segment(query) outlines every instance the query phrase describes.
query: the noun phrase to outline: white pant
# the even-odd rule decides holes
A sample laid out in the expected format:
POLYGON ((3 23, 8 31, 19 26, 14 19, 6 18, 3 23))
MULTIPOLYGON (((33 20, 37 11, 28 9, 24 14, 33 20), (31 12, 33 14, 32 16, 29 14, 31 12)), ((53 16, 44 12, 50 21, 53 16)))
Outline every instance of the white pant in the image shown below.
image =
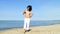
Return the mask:
POLYGON ((29 28, 30 18, 25 18, 24 23, 24 28, 25 30, 29 30, 29 28))

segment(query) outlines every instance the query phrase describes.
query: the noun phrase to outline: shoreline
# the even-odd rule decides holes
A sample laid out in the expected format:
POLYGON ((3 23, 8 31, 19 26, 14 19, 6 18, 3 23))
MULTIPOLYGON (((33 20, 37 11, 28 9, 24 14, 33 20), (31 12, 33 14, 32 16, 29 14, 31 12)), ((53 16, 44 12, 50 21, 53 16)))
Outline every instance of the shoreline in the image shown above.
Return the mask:
MULTIPOLYGON (((60 24, 56 24, 54 25, 42 26, 38 26, 30 27, 30 29, 33 29, 29 32, 26 32, 26 34, 60 34, 60 24)), ((0 30, 0 34, 24 34, 24 32, 23 28, 11 28, 13 29, 4 30, 0 30)))
MULTIPOLYGON (((10 28, 0 28, 0 31, 5 30, 7 30, 17 28, 22 28, 23 30, 23 27, 12 27, 10 28)), ((49 26, 58 25, 60 24, 51 24, 53 25, 48 25, 36 26, 30 26, 30 28, 33 27, 31 28, 36 27, 40 27, 49 26)))
MULTIPOLYGON (((0 32, 2 30, 7 30, 15 28, 24 28, 22 27, 12 27, 8 28, 0 28, 0 32)), ((48 25, 40 25, 42 26, 46 26, 57 25, 55 24, 52 24, 48 25)), ((29 26, 32 27, 39 27, 37 26, 29 26)))

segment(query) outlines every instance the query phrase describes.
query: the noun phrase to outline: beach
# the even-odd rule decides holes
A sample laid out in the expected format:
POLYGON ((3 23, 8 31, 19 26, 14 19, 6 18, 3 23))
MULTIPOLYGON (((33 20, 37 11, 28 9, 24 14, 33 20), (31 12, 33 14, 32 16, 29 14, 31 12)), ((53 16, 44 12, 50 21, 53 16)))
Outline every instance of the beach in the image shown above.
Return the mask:
POLYGON ((24 33, 24 32, 23 28, 15 28, 4 30, 0 30, 0 34, 60 34, 60 24, 54 24, 54 25, 42 26, 36 26, 30 27, 31 31, 24 33))

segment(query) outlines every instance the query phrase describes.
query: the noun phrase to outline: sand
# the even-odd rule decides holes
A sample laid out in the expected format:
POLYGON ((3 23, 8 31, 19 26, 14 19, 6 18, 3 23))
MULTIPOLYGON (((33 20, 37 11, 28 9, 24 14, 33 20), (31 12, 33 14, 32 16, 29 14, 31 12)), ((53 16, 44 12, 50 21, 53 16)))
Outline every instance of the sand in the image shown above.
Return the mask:
POLYGON ((31 31, 29 32, 24 33, 24 32, 23 28, 14 28, 6 30, 0 30, 0 34, 60 34, 60 24, 56 24, 54 25, 42 26, 38 26, 30 27, 31 31))

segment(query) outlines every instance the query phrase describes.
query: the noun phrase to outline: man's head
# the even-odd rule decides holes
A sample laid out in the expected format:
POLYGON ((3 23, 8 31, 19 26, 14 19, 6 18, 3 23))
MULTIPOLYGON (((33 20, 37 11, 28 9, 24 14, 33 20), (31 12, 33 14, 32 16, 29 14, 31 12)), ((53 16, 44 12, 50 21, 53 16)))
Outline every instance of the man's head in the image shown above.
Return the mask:
POLYGON ((28 5, 27 8, 28 11, 31 11, 32 10, 32 6, 30 5, 28 5))

